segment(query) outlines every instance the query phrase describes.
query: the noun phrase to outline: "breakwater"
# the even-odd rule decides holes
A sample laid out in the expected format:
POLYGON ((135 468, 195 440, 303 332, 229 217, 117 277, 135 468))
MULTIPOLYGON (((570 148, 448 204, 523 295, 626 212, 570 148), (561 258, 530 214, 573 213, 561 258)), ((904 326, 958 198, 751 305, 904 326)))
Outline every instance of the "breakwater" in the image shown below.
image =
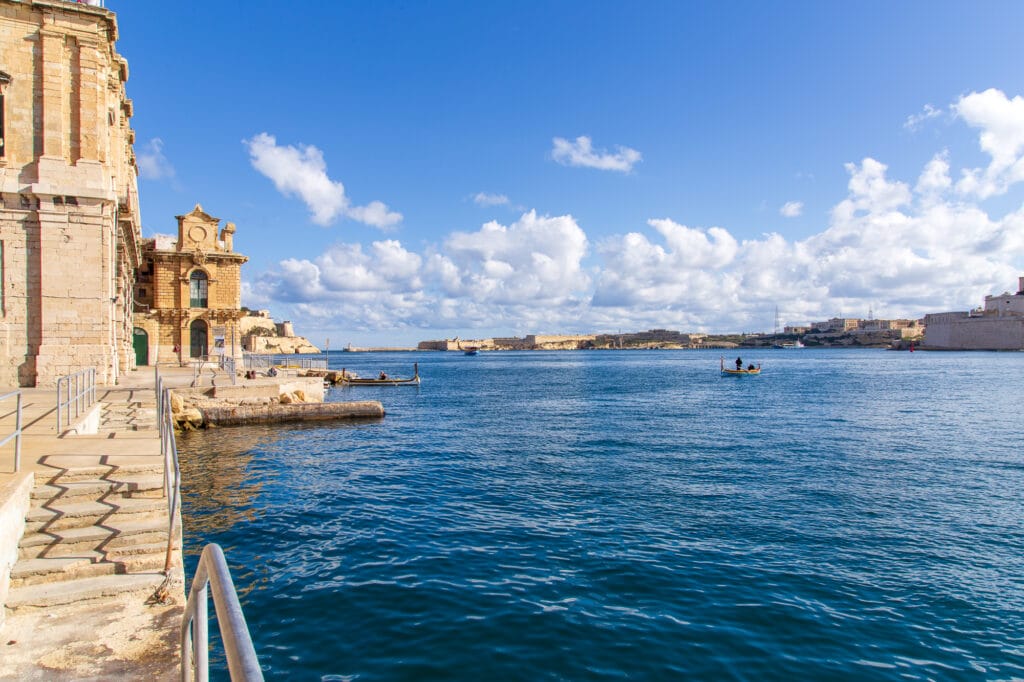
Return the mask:
POLYGON ((281 422, 319 421, 342 419, 368 419, 383 418, 386 412, 380 401, 354 401, 342 403, 317 403, 209 406, 203 408, 202 413, 206 424, 217 426, 232 426, 281 422))

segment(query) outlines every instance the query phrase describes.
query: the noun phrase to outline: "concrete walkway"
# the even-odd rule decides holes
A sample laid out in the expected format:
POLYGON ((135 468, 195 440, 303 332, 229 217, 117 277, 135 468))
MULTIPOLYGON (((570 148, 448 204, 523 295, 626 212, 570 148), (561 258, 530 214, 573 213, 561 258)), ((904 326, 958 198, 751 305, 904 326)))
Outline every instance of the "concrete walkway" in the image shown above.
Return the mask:
MULTIPOLYGON (((163 459, 155 423, 155 387, 152 367, 124 374, 118 386, 97 388, 97 400, 105 406, 98 435, 60 437, 56 427, 56 390, 23 388, 23 434, 20 472, 14 473, 14 442, 0 448, 0 507, 30 490, 31 502, 5 602, 6 617, 0 629, 0 680, 171 680, 180 677, 178 636, 184 602, 179 520, 171 579, 165 583, 162 571, 167 539, 168 504, 162 490, 163 459), (151 598, 160 586, 162 600, 151 598)), ((164 379, 172 386, 189 386, 194 378, 190 368, 160 368, 164 379)), ((13 432, 15 400, 0 402, 0 438, 13 432)))

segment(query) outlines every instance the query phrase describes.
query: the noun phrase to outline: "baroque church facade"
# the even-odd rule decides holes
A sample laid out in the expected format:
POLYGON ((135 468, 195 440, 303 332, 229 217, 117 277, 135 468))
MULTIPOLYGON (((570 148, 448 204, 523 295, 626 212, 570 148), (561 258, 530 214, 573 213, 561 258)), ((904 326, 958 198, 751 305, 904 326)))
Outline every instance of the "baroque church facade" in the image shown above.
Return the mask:
POLYGON ((212 217, 197 204, 190 213, 177 217, 178 227, 176 240, 166 235, 143 240, 141 262, 136 279, 134 345, 137 365, 185 361, 222 355, 241 358, 242 342, 238 321, 247 314, 240 309, 241 285, 241 267, 248 258, 233 251, 235 224, 228 222, 221 228, 219 218, 212 217))

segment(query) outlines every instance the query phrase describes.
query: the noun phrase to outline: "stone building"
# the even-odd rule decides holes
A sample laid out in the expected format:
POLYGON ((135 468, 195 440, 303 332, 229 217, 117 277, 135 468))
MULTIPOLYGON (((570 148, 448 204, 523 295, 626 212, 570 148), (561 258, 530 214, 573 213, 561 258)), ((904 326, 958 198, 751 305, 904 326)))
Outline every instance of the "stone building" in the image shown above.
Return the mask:
POLYGON ((131 295, 134 269, 138 265, 140 230, 133 132, 131 128, 132 102, 125 93, 129 65, 115 50, 117 27, 113 12, 86 4, 53 0, 0 0, 0 386, 52 386, 60 376, 88 367, 96 367, 100 383, 115 383, 120 372, 133 367, 131 295))
POLYGON ((135 327, 133 331, 136 363, 140 365, 182 361, 213 355, 242 356, 239 320, 247 315, 241 308, 241 266, 249 259, 233 250, 234 224, 229 222, 220 228, 220 219, 210 216, 198 204, 190 213, 176 217, 178 222, 177 238, 160 236, 142 241, 142 259, 135 282, 135 327))
POLYGON ((984 307, 969 311, 937 313, 925 315, 925 347, 931 349, 960 350, 1024 350, 1024 277, 1019 277, 1017 292, 985 296, 984 307))

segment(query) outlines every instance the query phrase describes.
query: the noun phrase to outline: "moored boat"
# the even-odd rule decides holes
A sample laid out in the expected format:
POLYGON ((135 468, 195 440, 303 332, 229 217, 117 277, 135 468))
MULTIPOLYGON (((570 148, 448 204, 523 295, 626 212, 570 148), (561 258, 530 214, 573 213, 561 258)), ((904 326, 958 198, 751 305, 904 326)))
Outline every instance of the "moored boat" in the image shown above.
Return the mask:
POLYGON ((410 385, 420 385, 420 377, 418 373, 418 363, 414 363, 414 376, 410 378, 389 377, 382 372, 380 377, 374 378, 365 378, 349 377, 343 367, 342 374, 339 384, 343 386, 387 386, 410 385))

